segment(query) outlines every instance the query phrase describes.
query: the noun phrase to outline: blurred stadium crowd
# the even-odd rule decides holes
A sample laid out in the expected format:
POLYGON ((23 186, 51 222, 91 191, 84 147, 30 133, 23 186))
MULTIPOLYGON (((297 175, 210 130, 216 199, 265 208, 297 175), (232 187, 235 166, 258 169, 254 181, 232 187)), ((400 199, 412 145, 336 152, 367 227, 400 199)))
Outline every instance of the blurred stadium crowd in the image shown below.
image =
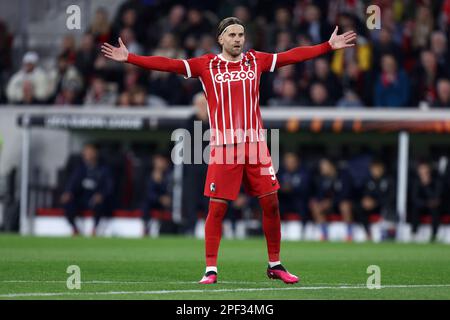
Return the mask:
MULTIPOLYGON (((386 163, 367 150, 348 157, 333 157, 323 156, 324 152, 299 152, 285 149, 281 156, 279 170, 277 174, 281 188, 279 192, 281 219, 285 221, 313 222, 320 228, 323 241, 328 238, 328 223, 341 220, 347 227, 347 241, 352 240, 354 223, 364 226, 367 237, 371 239, 371 224, 382 221, 397 222, 396 203, 396 184, 395 167, 386 163)), ((174 174, 174 168, 167 153, 141 154, 137 151, 133 153, 123 153, 105 146, 99 148, 92 144, 86 144, 81 155, 73 155, 62 172, 64 176, 61 180, 55 206, 64 208, 65 214, 72 226, 74 234, 78 233, 74 218, 82 211, 91 210, 94 214, 96 227, 102 217, 109 217, 114 210, 138 210, 143 219, 145 235, 149 233, 149 220, 154 219, 161 221, 172 221, 174 174), (136 167, 132 162, 141 164, 136 167)), ((432 225, 432 241, 441 223, 448 224, 450 201, 446 195, 450 192, 450 172, 446 166, 435 166, 434 162, 420 158, 411 168, 409 176, 407 221, 412 224, 412 235, 416 234, 421 223, 432 225)), ((184 165, 182 212, 182 224, 169 232, 194 234, 197 220, 205 217, 209 202, 203 195, 203 190, 207 164, 199 165, 184 165)), ((256 199, 248 197, 242 189, 237 199, 231 203, 226 217, 235 227, 236 221, 244 219, 261 219, 261 213, 256 199)), ((394 237, 396 233, 384 235, 385 239, 394 237)))
POLYGON ((334 52, 312 61, 282 68, 262 78, 260 102, 262 106, 289 106, 386 107, 390 108, 410 106, 425 108, 450 106, 450 52, 449 48, 450 0, 383 0, 375 1, 353 0, 318 0, 242 1, 233 0, 219 1, 159 1, 129 0, 124 2, 114 16, 109 16, 107 10, 99 8, 91 19, 88 30, 78 42, 68 31, 59 48, 55 48, 54 66, 50 70, 40 67, 40 57, 32 50, 23 55, 22 66, 13 67, 11 50, 14 34, 8 33, 8 26, 0 20, 0 102, 11 104, 52 104, 56 107, 85 105, 94 108, 101 105, 114 105, 121 108, 142 106, 189 105, 194 95, 202 89, 197 80, 183 80, 181 76, 153 71, 149 72, 130 65, 108 61, 99 53, 99 46, 105 41, 116 45, 119 35, 131 52, 144 55, 160 55, 175 58, 188 58, 219 50, 214 34, 218 21, 223 17, 232 15, 241 19, 246 25, 246 47, 269 52, 280 52, 296 46, 305 46, 327 41, 335 25, 339 25, 341 33, 353 29, 359 34, 355 49, 334 52), (381 9, 381 30, 369 30, 366 26, 366 7, 376 3, 381 9))

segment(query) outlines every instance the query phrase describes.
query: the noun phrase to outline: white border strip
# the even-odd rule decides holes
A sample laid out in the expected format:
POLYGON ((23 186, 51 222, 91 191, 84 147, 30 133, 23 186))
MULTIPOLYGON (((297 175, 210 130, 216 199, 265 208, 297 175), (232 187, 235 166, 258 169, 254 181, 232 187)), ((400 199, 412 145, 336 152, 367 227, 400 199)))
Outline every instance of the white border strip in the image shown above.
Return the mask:
MULTIPOLYGON (((122 291, 88 292, 75 292, 71 291, 61 292, 44 292, 20 293, 0 294, 0 298, 34 297, 69 296, 85 296, 118 295, 127 295, 131 294, 144 295, 154 295, 180 293, 205 293, 236 292, 250 292, 273 291, 293 291, 316 290, 364 289, 369 290, 366 286, 362 285, 357 286, 316 286, 304 287, 264 288, 246 288, 224 289, 199 289, 177 290, 163 290, 141 291, 122 291)), ((450 287, 450 284, 432 284, 426 285, 389 285, 381 286, 381 289, 396 288, 427 288, 450 287)))

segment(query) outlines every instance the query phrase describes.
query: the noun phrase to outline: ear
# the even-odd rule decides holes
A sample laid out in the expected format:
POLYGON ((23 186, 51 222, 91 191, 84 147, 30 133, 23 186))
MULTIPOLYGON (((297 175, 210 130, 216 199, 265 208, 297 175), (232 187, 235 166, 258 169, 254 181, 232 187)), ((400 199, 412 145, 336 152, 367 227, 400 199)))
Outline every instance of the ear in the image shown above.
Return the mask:
POLYGON ((219 44, 222 45, 223 45, 223 37, 221 34, 218 39, 219 44))

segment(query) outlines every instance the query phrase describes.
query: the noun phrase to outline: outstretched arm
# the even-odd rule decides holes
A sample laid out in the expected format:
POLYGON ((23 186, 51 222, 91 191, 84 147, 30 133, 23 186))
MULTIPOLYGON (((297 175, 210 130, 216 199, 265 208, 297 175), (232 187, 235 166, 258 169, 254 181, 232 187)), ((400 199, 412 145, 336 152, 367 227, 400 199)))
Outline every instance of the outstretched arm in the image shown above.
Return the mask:
POLYGON ((310 46, 297 47, 287 51, 277 54, 277 59, 276 66, 281 67, 290 64, 296 63, 313 58, 326 53, 332 50, 336 50, 351 47, 355 45, 353 42, 356 38, 356 33, 352 31, 349 31, 341 35, 337 35, 338 27, 336 26, 335 30, 328 41, 318 45, 310 46))
POLYGON ((187 68, 185 60, 166 58, 168 57, 154 56, 141 56, 129 53, 126 47, 119 37, 119 47, 115 47, 108 43, 104 43, 101 48, 102 51, 105 56, 106 57, 119 62, 127 62, 147 69, 160 71, 173 72, 178 74, 187 75, 187 68))

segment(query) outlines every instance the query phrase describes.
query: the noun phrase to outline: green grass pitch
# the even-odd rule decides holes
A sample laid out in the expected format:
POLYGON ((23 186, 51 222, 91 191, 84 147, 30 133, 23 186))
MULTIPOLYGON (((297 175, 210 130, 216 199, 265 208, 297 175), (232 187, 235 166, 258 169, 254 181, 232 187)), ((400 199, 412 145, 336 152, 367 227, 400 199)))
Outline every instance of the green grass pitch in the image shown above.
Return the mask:
POLYGON ((204 286, 197 284, 204 270, 204 241, 182 237, 164 237, 156 239, 79 238, 49 238, 21 237, 13 235, 0 235, 0 299, 450 299, 450 246, 440 244, 400 244, 388 243, 378 244, 291 242, 282 242, 282 260, 289 271, 302 277, 300 283, 293 285, 286 285, 278 281, 268 279, 265 273, 267 260, 264 238, 254 238, 246 240, 222 240, 219 256, 219 284, 204 286), (78 265, 81 270, 81 289, 67 290, 66 282, 70 274, 66 273, 68 265, 78 265), (367 289, 366 284, 369 275, 366 269, 370 264, 381 267, 381 289, 367 289))

